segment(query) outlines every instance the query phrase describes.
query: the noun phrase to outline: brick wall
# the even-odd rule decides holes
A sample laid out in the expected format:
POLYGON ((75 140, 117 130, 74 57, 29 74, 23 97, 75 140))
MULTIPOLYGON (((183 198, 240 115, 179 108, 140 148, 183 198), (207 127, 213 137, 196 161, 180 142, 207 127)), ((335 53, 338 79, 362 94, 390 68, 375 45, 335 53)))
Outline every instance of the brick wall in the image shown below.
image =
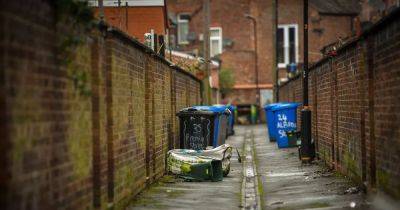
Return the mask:
MULTIPOLYGON (((352 24, 354 16, 341 14, 332 14, 320 13, 316 7, 310 1, 309 10, 309 32, 308 36, 309 42, 309 62, 314 63, 320 60, 323 56, 321 50, 324 46, 338 41, 341 37, 341 39, 351 36, 353 32, 352 24)), ((294 0, 282 0, 278 2, 279 8, 278 14, 279 24, 297 24, 298 29, 298 63, 303 64, 303 32, 302 28, 303 22, 303 2, 294 0)), ((286 68, 280 68, 279 78, 287 77, 286 68)), ((301 64, 298 68, 302 68, 301 64)))
MULTIPOLYGON (((122 30, 142 42, 144 42, 144 33, 150 33, 152 28, 156 34, 160 35, 164 35, 166 29, 164 16, 164 9, 162 6, 140 7, 138 6, 134 7, 130 6, 126 7, 124 4, 121 8, 115 7, 104 7, 104 12, 105 20, 111 25, 121 29, 122 30)), ((96 6, 96 16, 98 16, 98 9, 96 6)))
MULTIPOLYGON (((227 95, 227 100, 235 104, 256 103, 256 97, 250 97, 245 94, 257 94, 255 86, 256 80, 255 70, 254 35, 252 22, 243 15, 250 14, 257 19, 257 37, 258 47, 257 51, 258 59, 258 76, 261 89, 272 89, 273 80, 272 75, 273 63, 272 54, 274 41, 272 40, 273 14, 272 1, 260 0, 221 0, 217 1, 211 1, 210 7, 211 27, 216 26, 222 28, 223 39, 228 39, 233 41, 233 46, 224 46, 222 54, 218 57, 222 60, 221 68, 231 69, 235 77, 235 87, 231 94, 227 95)), ((309 47, 310 52, 309 56, 310 62, 315 62, 323 57, 320 51, 323 46, 337 41, 352 34, 352 22, 353 16, 341 14, 321 14, 314 5, 310 2, 309 15, 309 24, 310 22, 309 38, 310 42, 309 47)), ((302 28, 303 20, 303 2, 296 0, 278 0, 278 24, 296 24, 298 32, 298 62, 302 64, 303 50, 303 32, 302 28)), ((175 15, 181 13, 186 13, 191 15, 189 26, 189 31, 194 32, 197 36, 203 33, 203 19, 202 2, 197 0, 188 0, 184 1, 176 0, 167 0, 168 13, 175 15)), ((189 44, 178 45, 178 50, 187 51, 193 51, 197 52, 203 48, 202 41, 197 39, 189 44)), ((281 68, 279 72, 279 78, 286 76, 286 68, 281 68)), ((171 28, 171 34, 176 34, 176 30, 171 28)))
MULTIPOLYGON (((380 22, 356 40, 340 49, 336 57, 323 59, 311 68, 310 75, 309 91, 310 105, 312 109, 312 135, 315 140, 319 157, 338 170, 371 188, 377 188, 397 198, 400 197, 400 183, 398 179, 400 175, 400 113, 400 100, 399 96, 400 86, 400 23, 400 9, 396 11, 380 22)), ((294 101, 301 102, 301 78, 298 77, 280 86, 279 92, 281 101, 294 101)))
POLYGON ((136 194, 164 173, 166 150, 179 146, 178 123, 175 114, 181 108, 200 103, 200 82, 192 76, 177 67, 171 67, 169 63, 155 54, 135 40, 116 30, 104 27, 85 36, 85 42, 75 47, 70 55, 73 62, 64 63, 66 57, 60 50, 59 43, 66 31, 60 32, 57 24, 54 5, 46 1, 13 1, 1 6, 0 17, 1 28, 0 106, 1 127, 0 160, 2 167, 0 171, 0 209, 104 209, 111 204, 117 209, 121 209, 136 194))
MULTIPOLYGON (((231 69, 235 77, 235 85, 234 90, 227 97, 229 102, 240 104, 256 103, 256 91, 255 87, 256 79, 255 71, 254 34, 254 27, 251 20, 246 18, 244 14, 252 14, 257 20, 258 59, 259 73, 258 71, 259 83, 262 87, 268 86, 272 87, 271 67, 272 61, 269 55, 272 48, 271 33, 272 26, 271 19, 271 2, 260 0, 255 1, 241 0, 221 0, 210 2, 210 27, 222 27, 222 38, 233 42, 232 46, 223 46, 223 53, 218 57, 222 60, 221 68, 231 69), (247 89, 242 87, 251 85, 253 88, 247 89), (248 93, 255 94, 249 98, 248 93)), ((203 33, 203 25, 204 18, 202 6, 202 1, 194 0, 188 0, 184 1, 176 0, 167 0, 168 12, 173 15, 184 13, 190 15, 189 31, 196 35, 196 40, 186 44, 178 44, 177 50, 184 51, 193 51, 202 56, 203 42, 199 40, 199 35, 203 33)), ((176 34, 176 29, 171 29, 171 34, 176 34)))

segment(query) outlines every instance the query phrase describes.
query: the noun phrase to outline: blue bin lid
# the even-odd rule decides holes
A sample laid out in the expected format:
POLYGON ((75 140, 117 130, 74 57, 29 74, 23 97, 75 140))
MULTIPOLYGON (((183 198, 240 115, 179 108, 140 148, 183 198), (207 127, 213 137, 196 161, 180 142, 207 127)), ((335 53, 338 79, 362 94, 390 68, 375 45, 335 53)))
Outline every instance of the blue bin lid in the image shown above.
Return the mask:
POLYGON ((232 112, 237 109, 237 107, 233 105, 228 105, 229 108, 232 112))
POLYGON ((283 104, 285 103, 270 103, 272 104, 265 105, 264 108, 266 111, 271 109, 276 106, 278 106, 283 104))
POLYGON ((296 109, 299 105, 299 103, 286 103, 282 104, 279 104, 270 108, 272 109, 270 110, 275 111, 285 109, 292 109, 292 108, 296 109))
POLYGON ((224 113, 227 108, 223 105, 224 106, 217 105, 219 106, 193 106, 192 108, 194 109, 206 111, 211 111, 215 113, 220 113, 220 114, 224 113))
POLYGON ((217 104, 218 105, 209 106, 211 107, 211 111, 217 112, 220 113, 224 113, 227 109, 229 110, 227 105, 217 104))
POLYGON ((216 104, 212 106, 214 107, 218 107, 216 108, 224 107, 228 109, 233 113, 235 109, 236 111, 236 106, 228 104, 216 104))
POLYGON ((212 106, 221 107, 225 107, 231 111, 231 112, 235 112, 233 111, 237 109, 237 107, 236 106, 229 104, 216 104, 212 106))
POLYGON ((210 107, 217 107, 220 108, 218 107, 228 108, 229 106, 230 105, 220 104, 215 104, 210 107))

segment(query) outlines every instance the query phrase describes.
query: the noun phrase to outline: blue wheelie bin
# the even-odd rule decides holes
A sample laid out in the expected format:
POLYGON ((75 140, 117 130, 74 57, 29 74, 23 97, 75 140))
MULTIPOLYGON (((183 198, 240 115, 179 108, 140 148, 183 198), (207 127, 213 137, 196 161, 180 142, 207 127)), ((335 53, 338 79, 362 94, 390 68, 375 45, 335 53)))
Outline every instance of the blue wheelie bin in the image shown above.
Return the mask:
POLYGON ((271 142, 275 142, 276 140, 276 130, 275 117, 272 110, 273 107, 281 105, 283 103, 273 103, 265 106, 264 107, 266 118, 268 131, 269 137, 269 141, 271 142))
POLYGON ((225 124, 221 126, 225 126, 226 130, 227 131, 225 133, 227 138, 230 134, 231 136, 231 127, 230 123, 232 118, 233 118, 233 114, 232 110, 231 110, 229 105, 220 104, 216 104, 211 106, 218 109, 224 109, 228 110, 229 114, 227 115, 222 115, 221 118, 221 123, 223 123, 225 124), (226 119, 224 118, 227 117, 226 119))
POLYGON ((297 128, 297 107, 300 105, 297 103, 286 103, 284 104, 279 104, 271 108, 272 113, 274 116, 274 123, 276 127, 276 133, 274 133, 276 138, 277 143, 279 148, 285 148, 289 147, 288 137, 287 136, 286 132, 289 131, 295 131, 297 128))
POLYGON ((224 107, 228 109, 230 113, 228 116, 227 123, 227 130, 226 132, 227 136, 233 135, 234 133, 233 127, 234 125, 234 120, 235 118, 234 113, 236 109, 236 107, 232 105, 226 105, 219 104, 215 105, 212 106, 216 107, 224 107))

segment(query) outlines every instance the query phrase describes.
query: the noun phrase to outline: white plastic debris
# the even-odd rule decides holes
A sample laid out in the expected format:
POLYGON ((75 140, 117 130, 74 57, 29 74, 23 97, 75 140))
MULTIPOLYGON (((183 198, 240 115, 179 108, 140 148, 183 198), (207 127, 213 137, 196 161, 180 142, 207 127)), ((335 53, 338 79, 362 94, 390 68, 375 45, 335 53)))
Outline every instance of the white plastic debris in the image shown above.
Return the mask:
POLYGON ((356 204, 353 200, 351 203, 350 201, 350 206, 351 208, 355 208, 356 206, 356 204))

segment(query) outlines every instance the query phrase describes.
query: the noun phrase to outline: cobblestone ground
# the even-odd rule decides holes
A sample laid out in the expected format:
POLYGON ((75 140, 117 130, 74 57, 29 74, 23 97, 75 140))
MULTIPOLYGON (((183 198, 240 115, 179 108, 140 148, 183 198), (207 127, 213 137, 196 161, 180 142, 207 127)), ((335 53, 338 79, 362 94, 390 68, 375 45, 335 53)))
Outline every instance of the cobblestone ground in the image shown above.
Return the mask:
POLYGON ((267 138, 267 130, 265 125, 258 125, 254 126, 235 126, 236 134, 228 139, 226 143, 238 148, 242 157, 242 163, 239 163, 237 153, 233 153, 230 176, 224 178, 222 182, 187 182, 168 176, 141 193, 137 198, 127 209, 195 209, 207 210, 222 209, 341 209, 345 208, 354 209, 367 209, 363 193, 345 193, 353 185, 350 181, 317 164, 305 165, 301 164, 298 158, 297 148, 283 149, 278 149, 275 143, 271 143, 267 138))

